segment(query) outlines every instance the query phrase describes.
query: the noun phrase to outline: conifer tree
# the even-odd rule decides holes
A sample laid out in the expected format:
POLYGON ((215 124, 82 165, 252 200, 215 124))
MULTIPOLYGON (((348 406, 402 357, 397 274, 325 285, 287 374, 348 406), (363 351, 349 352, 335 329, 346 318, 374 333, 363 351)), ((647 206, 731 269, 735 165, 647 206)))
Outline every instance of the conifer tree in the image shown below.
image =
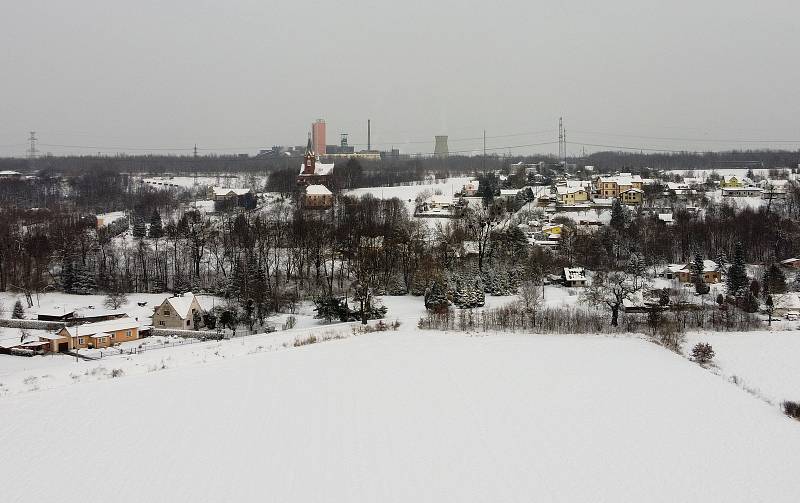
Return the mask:
POLYGON ((762 296, 765 298, 771 294, 776 294, 785 293, 787 289, 786 286, 786 278, 784 273, 780 267, 774 263, 765 269, 762 281, 762 296))
POLYGON ((748 279, 746 271, 746 267, 743 247, 741 242, 736 242, 733 263, 729 266, 726 282, 727 293, 733 296, 742 297, 747 294, 748 279))
POLYGON ((158 211, 154 210, 150 220, 149 237, 155 239, 159 238, 163 236, 163 226, 161 217, 158 211))
POLYGON ((449 306, 450 302, 447 298, 446 292, 441 282, 435 280, 425 293, 425 308, 432 311, 440 311, 445 309, 449 306))
POLYGON ((612 207, 611 218, 610 223, 611 227, 619 231, 623 229, 625 224, 625 212, 619 199, 618 198, 613 200, 612 207))
POLYGON ((475 288, 476 296, 475 307, 481 307, 485 305, 485 288, 482 280, 480 276, 478 276, 475 281, 475 288))
POLYGON ((12 313, 12 319, 24 319, 24 309, 22 304, 20 300, 18 299, 17 299, 14 305, 12 313))
POLYGON ((146 236, 146 229, 145 224, 143 219, 139 217, 135 217, 132 233, 134 238, 141 239, 146 236))

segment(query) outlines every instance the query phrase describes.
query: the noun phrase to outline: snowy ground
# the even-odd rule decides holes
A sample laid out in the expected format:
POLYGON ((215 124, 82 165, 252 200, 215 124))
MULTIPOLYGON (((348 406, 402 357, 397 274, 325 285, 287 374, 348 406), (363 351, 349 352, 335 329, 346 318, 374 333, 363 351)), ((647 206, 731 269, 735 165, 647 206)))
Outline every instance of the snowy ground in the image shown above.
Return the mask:
POLYGON ((420 185, 397 186, 387 187, 373 187, 361 188, 348 191, 346 195, 357 196, 361 196, 366 194, 370 194, 379 199, 390 199, 396 197, 405 202, 410 215, 414 214, 415 206, 414 202, 417 195, 424 191, 429 191, 432 193, 439 192, 445 196, 451 196, 463 189, 464 184, 468 183, 473 178, 469 177, 446 178, 439 183, 432 183, 420 185))
POLYGON ((0 456, 4 502, 268 501, 460 501, 729 501, 794 501, 800 485, 795 464, 800 444, 800 426, 771 407, 687 360, 637 338, 517 336, 472 337, 407 329, 271 352, 258 352, 196 365, 0 398, 0 436, 6 456, 0 456))
POLYGON ((699 342, 706 342, 712 345, 715 352, 713 372, 717 372, 727 380, 736 380, 739 385, 772 404, 779 405, 785 400, 800 401, 800 372, 797 365, 800 360, 800 332, 796 331, 799 323, 795 322, 791 326, 796 330, 784 331, 740 333, 701 333, 689 334, 684 349, 685 354, 690 354, 693 346, 699 342))

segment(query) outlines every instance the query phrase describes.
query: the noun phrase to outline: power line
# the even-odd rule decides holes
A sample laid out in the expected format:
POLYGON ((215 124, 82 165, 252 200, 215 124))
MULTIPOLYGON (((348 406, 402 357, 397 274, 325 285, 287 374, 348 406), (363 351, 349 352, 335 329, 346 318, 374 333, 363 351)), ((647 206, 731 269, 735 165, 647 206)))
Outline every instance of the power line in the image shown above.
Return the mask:
POLYGON ((671 137, 663 137, 631 134, 615 133, 609 133, 593 131, 582 131, 574 130, 573 132, 584 134, 592 134, 600 136, 637 138, 646 139, 672 141, 702 142, 717 143, 783 143, 787 144, 796 143, 800 144, 800 139, 792 140, 749 139, 723 139, 701 138, 671 137))

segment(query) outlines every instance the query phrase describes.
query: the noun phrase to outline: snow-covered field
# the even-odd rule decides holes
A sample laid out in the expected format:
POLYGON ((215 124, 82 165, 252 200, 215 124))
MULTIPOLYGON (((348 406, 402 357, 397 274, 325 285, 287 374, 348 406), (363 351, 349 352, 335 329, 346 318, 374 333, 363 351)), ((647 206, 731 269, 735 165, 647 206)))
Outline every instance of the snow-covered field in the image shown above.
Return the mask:
POLYGON ((795 330, 764 332, 736 333, 699 333, 689 334, 683 351, 690 355, 692 347, 699 342, 706 342, 712 345, 715 352, 714 363, 717 368, 713 370, 729 380, 736 379, 740 386, 751 391, 761 398, 777 405, 787 400, 800 401, 800 371, 798 367, 800 360, 800 333, 796 330, 798 322, 793 322, 795 330))
POLYGON ((348 191, 346 195, 359 196, 370 194, 379 199, 390 199, 396 197, 405 202, 411 216, 414 212, 414 201, 417 195, 425 191, 430 191, 432 194, 438 191, 445 196, 451 196, 462 190, 464 185, 472 179, 471 177, 444 178, 440 183, 432 183, 420 185, 397 186, 387 187, 373 187, 361 188, 348 191))
POLYGON ((267 501, 570 501, 794 501, 800 485, 795 466, 800 443, 800 426, 771 407, 687 360, 636 338, 518 336, 473 337, 420 331, 408 326, 399 332, 386 332, 271 352, 256 352, 197 365, 83 383, 0 399, 0 439, 2 443, 3 502, 267 501))

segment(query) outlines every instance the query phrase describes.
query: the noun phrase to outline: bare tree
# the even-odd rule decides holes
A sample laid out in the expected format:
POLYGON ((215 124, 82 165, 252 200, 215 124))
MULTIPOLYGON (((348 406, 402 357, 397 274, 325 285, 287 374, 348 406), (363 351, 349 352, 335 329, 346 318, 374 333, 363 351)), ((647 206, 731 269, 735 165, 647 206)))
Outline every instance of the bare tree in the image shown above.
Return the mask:
POLYGON ((630 275, 620 271, 613 271, 608 273, 597 272, 592 279, 591 285, 581 293, 581 301, 594 307, 607 308, 611 314, 611 325, 617 327, 619 311, 625 300, 632 300, 635 294, 644 287, 646 283, 635 281, 630 275))

